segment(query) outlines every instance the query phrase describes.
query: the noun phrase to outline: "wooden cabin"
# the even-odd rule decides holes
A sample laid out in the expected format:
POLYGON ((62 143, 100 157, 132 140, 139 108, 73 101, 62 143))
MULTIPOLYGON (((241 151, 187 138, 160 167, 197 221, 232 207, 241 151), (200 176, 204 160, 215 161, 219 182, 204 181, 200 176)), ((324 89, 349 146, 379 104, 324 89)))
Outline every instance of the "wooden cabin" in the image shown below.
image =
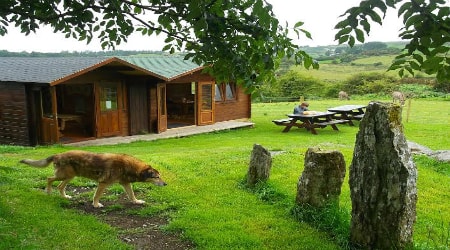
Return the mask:
POLYGON ((182 126, 205 125, 228 120, 249 119, 251 115, 251 98, 242 88, 233 83, 225 83, 217 84, 212 76, 201 72, 205 68, 178 56, 150 55, 146 56, 114 57, 53 57, 49 58, 29 57, 0 57, 0 144, 29 146, 62 143, 108 137, 133 135, 151 133, 163 133, 168 129, 182 126))

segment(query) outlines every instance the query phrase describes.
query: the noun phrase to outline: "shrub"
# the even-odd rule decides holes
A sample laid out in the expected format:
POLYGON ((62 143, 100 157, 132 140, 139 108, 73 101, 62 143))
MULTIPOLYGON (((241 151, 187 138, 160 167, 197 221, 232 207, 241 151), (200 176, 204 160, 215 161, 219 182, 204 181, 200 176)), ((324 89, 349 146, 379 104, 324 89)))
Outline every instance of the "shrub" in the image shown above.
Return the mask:
POLYGON ((288 97, 298 97, 303 96, 308 98, 312 96, 321 96, 322 90, 324 86, 319 80, 309 76, 305 76, 300 73, 302 72, 296 71, 289 71, 288 73, 280 78, 278 82, 280 89, 281 95, 288 97))
POLYGON ((440 97, 445 96, 445 93, 435 91, 435 90, 432 86, 419 84, 404 84, 400 85, 399 90, 403 92, 409 98, 421 98, 440 97))
POLYGON ((435 89, 438 91, 443 92, 450 93, 450 81, 448 82, 439 82, 435 84, 435 89))
POLYGON ((338 97, 338 94, 343 88, 342 84, 328 84, 324 90, 323 90, 325 98, 332 98, 334 99, 338 97))
POLYGON ((382 93, 387 94, 391 93, 395 89, 396 89, 398 84, 397 80, 393 77, 382 73, 361 73, 353 76, 344 82, 341 89, 352 95, 358 95, 378 93, 382 93))
POLYGON ((381 66, 384 64, 381 62, 377 62, 373 64, 375 67, 381 66))

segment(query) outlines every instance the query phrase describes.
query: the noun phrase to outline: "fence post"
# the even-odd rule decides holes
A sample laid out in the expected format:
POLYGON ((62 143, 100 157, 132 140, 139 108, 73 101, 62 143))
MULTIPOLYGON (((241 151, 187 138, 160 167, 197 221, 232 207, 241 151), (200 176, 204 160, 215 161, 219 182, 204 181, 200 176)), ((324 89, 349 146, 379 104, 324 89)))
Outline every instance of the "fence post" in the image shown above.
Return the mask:
POLYGON ((411 107, 411 98, 408 99, 407 109, 407 113, 406 122, 409 122, 409 119, 411 107))

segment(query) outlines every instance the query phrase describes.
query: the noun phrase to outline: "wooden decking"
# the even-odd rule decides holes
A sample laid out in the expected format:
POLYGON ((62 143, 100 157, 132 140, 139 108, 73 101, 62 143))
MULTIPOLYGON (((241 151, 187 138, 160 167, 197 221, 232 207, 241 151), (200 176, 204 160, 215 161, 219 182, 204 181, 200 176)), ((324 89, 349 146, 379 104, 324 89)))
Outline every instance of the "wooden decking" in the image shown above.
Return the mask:
POLYGON ((227 121, 223 122, 218 122, 214 124, 210 125, 202 126, 188 126, 170 129, 162 133, 158 134, 135 135, 133 136, 118 137, 104 138, 85 141, 71 143, 67 143, 64 145, 73 146, 79 146, 102 145, 111 145, 125 143, 130 143, 134 141, 149 141, 161 139, 172 138, 177 138, 189 136, 198 134, 207 133, 224 130, 229 130, 233 129, 249 127, 253 127, 254 123, 246 121, 227 121))

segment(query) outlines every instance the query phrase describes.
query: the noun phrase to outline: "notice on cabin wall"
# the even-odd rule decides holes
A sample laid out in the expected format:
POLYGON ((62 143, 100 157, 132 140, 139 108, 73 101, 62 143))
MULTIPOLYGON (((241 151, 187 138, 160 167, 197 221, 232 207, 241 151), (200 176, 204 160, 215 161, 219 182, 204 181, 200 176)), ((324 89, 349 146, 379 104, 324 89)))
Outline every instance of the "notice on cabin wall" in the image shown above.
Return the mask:
POLYGON ((106 109, 111 109, 112 107, 112 102, 110 101, 106 101, 105 105, 106 107, 106 109))

